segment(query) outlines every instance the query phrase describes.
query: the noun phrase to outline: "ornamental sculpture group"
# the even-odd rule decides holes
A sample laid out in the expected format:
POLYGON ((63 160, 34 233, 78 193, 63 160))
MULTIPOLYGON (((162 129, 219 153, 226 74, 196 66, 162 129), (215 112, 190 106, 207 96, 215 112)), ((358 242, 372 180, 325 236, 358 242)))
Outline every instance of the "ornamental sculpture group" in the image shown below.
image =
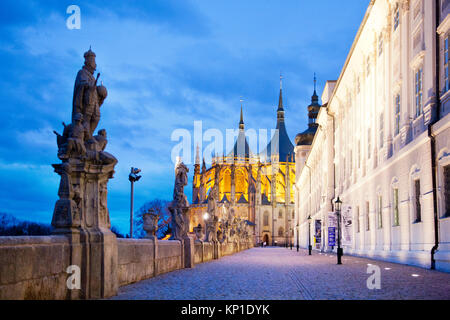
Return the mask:
POLYGON ((107 143, 106 129, 99 130, 95 136, 94 133, 100 120, 100 110, 107 96, 107 90, 102 84, 98 85, 100 74, 93 76, 97 67, 95 53, 90 49, 84 55, 85 60, 84 65, 76 77, 73 96, 71 123, 67 125, 63 123, 64 128, 61 134, 55 131, 58 148, 58 157, 62 162, 53 165, 55 172, 60 175, 60 183, 58 192, 59 198, 55 205, 52 221, 54 233, 68 236, 71 244, 71 264, 81 267, 81 290, 74 290, 70 293, 72 298, 92 298, 108 296, 116 293, 118 286, 116 273, 117 267, 117 244, 115 235, 110 231, 110 221, 107 203, 107 183, 113 176, 117 159, 105 150, 107 143))
MULTIPOLYGON (((216 242, 220 243, 229 242, 234 242, 243 239, 250 242, 251 232, 247 221, 235 216, 233 208, 230 208, 230 204, 227 202, 219 207, 218 201, 219 195, 218 185, 216 183, 211 189, 208 196, 207 219, 205 219, 205 234, 201 224, 193 228, 197 240, 208 242, 216 242)), ((187 185, 187 178, 188 168, 179 160, 175 169, 175 183, 173 200, 169 208, 172 216, 172 240, 182 240, 188 238, 189 224, 189 218, 187 215, 189 208, 189 204, 183 188, 187 185)), ((217 176, 215 181, 219 181, 217 176)))

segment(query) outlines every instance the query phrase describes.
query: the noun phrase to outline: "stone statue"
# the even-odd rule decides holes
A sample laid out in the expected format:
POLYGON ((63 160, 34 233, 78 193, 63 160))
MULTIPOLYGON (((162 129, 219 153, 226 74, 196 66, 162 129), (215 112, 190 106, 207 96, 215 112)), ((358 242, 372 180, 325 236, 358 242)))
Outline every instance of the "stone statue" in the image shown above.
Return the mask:
POLYGON ((88 135, 88 133, 82 123, 83 117, 81 113, 77 113, 73 115, 73 123, 69 125, 65 125, 63 122, 64 128, 63 135, 61 135, 55 131, 54 132, 57 136, 58 153, 58 157, 62 160, 66 160, 70 158, 83 158, 86 154, 85 140, 88 135))
POLYGON ((173 195, 173 200, 169 207, 169 211, 171 212, 172 222, 171 220, 172 233, 171 240, 182 240, 187 236, 188 228, 188 219, 186 215, 188 210, 189 204, 187 197, 184 193, 184 188, 188 183, 188 179, 187 174, 189 170, 184 164, 183 162, 179 161, 176 166, 175 171, 175 183, 173 195))
POLYGON ((52 164, 55 170, 60 176, 59 198, 55 204, 52 221, 53 233, 67 235, 73 245, 70 264, 79 266, 83 274, 95 274, 96 270, 102 269, 101 275, 90 276, 83 281, 82 290, 70 295, 88 298, 99 298, 116 294, 118 287, 118 283, 116 274, 117 262, 117 255, 112 254, 117 251, 116 236, 110 230, 111 225, 107 203, 107 184, 114 174, 114 168, 117 163, 117 159, 105 151, 107 145, 106 130, 99 130, 98 135, 92 136, 100 119, 100 107, 104 102, 107 96, 107 90, 103 85, 97 86, 99 74, 95 80, 93 75, 96 68, 95 53, 90 49, 84 55, 85 60, 83 68, 78 72, 75 82, 73 97, 71 124, 67 125, 63 123, 64 129, 62 135, 56 132, 58 149, 58 157, 62 163, 52 164), (89 258, 85 254, 83 248, 90 248, 89 258))
POLYGON ((211 216, 206 222, 206 236, 205 240, 208 242, 217 242, 217 235, 219 223, 217 216, 211 216))
POLYGON ((149 210, 149 211, 143 214, 143 228, 146 233, 147 233, 145 237, 146 238, 152 239, 156 239, 156 232, 158 229, 158 225, 159 215, 152 209, 149 210))
POLYGON ((97 83, 100 75, 99 73, 95 79, 93 75, 97 67, 95 59, 96 57, 95 53, 90 49, 84 55, 85 61, 84 65, 77 75, 74 88, 72 117, 77 113, 82 113, 84 118, 83 123, 89 134, 89 139, 91 139, 100 119, 100 108, 107 96, 107 90, 103 85, 97 86, 97 83))
POLYGON ((198 226, 193 228, 194 232, 196 236, 197 240, 203 240, 204 235, 203 233, 203 229, 201 225, 202 224, 198 224, 198 226))

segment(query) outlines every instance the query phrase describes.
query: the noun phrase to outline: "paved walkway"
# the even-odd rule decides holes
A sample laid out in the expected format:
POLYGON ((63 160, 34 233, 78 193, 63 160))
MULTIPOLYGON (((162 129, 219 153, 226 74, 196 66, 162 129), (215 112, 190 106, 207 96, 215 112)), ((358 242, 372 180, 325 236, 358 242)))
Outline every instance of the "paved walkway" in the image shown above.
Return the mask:
POLYGON ((189 300, 232 300, 236 299, 249 300, 257 299, 261 300, 332 299, 450 299, 450 274, 397 264, 347 256, 343 256, 343 265, 336 265, 336 255, 314 253, 310 257, 305 250, 298 252, 284 248, 255 248, 203 264, 196 265, 194 269, 185 269, 176 271, 120 288, 119 293, 114 299, 189 300), (381 267, 381 290, 368 290, 366 282, 370 275, 367 271, 368 263, 381 267))

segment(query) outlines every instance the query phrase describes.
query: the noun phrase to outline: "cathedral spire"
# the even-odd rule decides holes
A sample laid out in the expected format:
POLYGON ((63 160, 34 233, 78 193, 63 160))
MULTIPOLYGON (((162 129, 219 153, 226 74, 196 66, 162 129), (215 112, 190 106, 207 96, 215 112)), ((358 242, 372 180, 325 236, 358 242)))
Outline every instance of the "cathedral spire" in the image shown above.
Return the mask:
POLYGON ((282 95, 282 80, 283 78, 281 72, 280 74, 280 88, 279 99, 278 110, 276 111, 284 111, 282 95))
POLYGON ((314 73, 314 92, 311 98, 311 104, 314 105, 318 105, 318 97, 316 91, 316 85, 317 81, 316 77, 316 73, 314 73))
POLYGON ((199 149, 199 145, 197 144, 196 150, 196 154, 195 163, 196 165, 200 165, 200 158, 199 149))
POLYGON ((241 104, 241 109, 240 116, 239 129, 244 130, 245 127, 243 117, 243 104, 242 106, 243 101, 242 96, 240 100, 241 104))

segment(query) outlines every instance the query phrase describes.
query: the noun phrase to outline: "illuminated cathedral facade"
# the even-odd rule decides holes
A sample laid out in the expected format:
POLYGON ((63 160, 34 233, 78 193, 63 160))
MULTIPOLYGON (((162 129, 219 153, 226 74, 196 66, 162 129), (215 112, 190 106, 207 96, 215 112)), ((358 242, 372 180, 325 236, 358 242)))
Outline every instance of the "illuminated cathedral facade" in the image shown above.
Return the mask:
POLYGON ((225 219, 227 210, 231 210, 235 216, 247 221, 251 228, 255 244, 265 242, 269 245, 288 245, 294 241, 294 206, 295 160, 294 147, 287 133, 285 125, 285 113, 283 104, 282 89, 280 80, 280 88, 276 128, 275 133, 263 152, 258 154, 251 151, 246 136, 242 108, 238 135, 233 150, 225 156, 213 157, 211 167, 207 167, 204 160, 201 165, 198 148, 194 168, 192 203, 190 209, 190 231, 199 224, 205 227, 204 217, 208 207, 208 196, 213 187, 218 183, 218 211, 223 213, 225 219))

